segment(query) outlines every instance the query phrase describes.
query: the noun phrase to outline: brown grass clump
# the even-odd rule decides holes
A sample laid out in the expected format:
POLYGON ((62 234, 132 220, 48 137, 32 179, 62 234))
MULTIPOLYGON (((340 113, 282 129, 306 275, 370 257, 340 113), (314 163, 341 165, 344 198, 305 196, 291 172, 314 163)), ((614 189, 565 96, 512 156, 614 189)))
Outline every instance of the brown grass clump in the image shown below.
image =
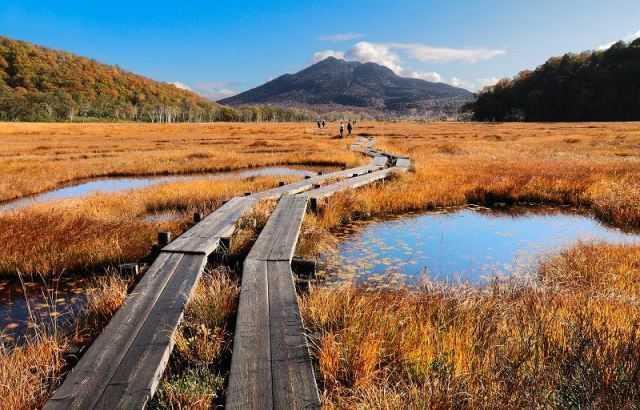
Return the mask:
POLYGON ((114 272, 110 272, 105 275, 95 278, 87 288, 86 293, 87 302, 76 325, 76 331, 75 342, 78 343, 86 342, 86 338, 98 333, 109 321, 126 299, 131 279, 127 279, 114 272), (86 336, 84 333, 90 333, 86 336))
POLYGON ((101 265, 116 264, 124 259, 134 260, 142 257, 148 250, 156 234, 156 227, 131 218, 121 220, 105 218, 97 218, 85 215, 80 212, 67 212, 60 210, 51 210, 44 212, 25 210, 7 215, 0 215, 0 224, 12 229, 0 229, 0 241, 3 245, 0 249, 0 274, 13 275, 18 271, 26 273, 41 273, 45 276, 51 276, 66 270, 89 270, 101 265))
POLYGON ((33 343, 10 350, 0 350, 0 395, 2 399, 0 403, 0 409, 29 410, 42 407, 48 396, 50 379, 58 374, 64 365, 63 355, 65 348, 59 341, 52 338, 44 338, 33 343))

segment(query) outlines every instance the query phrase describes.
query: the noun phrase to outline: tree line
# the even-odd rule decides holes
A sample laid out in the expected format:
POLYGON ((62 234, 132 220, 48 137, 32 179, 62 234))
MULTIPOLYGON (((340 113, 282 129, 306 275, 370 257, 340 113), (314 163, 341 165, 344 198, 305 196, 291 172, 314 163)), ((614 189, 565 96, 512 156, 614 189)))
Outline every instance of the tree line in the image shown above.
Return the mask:
POLYGON ((640 38, 627 44, 621 41, 603 51, 589 51, 578 54, 569 53, 561 57, 554 57, 533 71, 523 71, 512 79, 501 80, 494 86, 484 89, 478 96, 477 100, 463 108, 473 112, 473 119, 479 121, 625 121, 640 120, 640 38))
POLYGON ((55 50, 0 36, 0 121, 84 121, 89 120, 163 122, 261 121, 304 121, 313 119, 316 115, 311 111, 264 106, 233 108, 224 106, 208 100, 190 91, 180 89, 171 84, 158 82, 126 71, 117 66, 101 64, 93 60, 62 51, 55 50))

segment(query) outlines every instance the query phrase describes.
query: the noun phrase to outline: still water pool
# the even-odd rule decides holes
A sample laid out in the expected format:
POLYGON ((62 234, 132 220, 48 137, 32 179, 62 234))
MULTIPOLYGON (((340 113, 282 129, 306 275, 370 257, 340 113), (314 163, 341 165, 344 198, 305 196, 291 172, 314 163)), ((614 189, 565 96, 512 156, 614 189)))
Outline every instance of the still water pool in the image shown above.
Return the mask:
POLYGON ((530 275, 541 258, 566 248, 579 241, 600 241, 619 244, 640 243, 640 235, 629 233, 603 225, 592 217, 555 209, 516 208, 505 211, 498 211, 477 207, 448 211, 406 215, 390 220, 350 224, 339 235, 340 242, 336 250, 323 255, 321 266, 331 282, 353 281, 359 284, 376 284, 388 286, 407 285, 418 285, 427 279, 455 283, 465 282, 475 285, 481 285, 491 278, 515 275, 530 275))
POLYGON ((36 203, 45 203, 50 201, 82 197, 94 193, 113 193, 144 188, 153 185, 168 183, 203 180, 239 179, 264 176, 299 176, 316 175, 317 171, 306 169, 287 167, 264 167, 239 171, 208 174, 180 175, 145 177, 129 177, 101 178, 57 189, 40 194, 15 200, 0 204, 0 212, 13 210, 27 207, 36 203))

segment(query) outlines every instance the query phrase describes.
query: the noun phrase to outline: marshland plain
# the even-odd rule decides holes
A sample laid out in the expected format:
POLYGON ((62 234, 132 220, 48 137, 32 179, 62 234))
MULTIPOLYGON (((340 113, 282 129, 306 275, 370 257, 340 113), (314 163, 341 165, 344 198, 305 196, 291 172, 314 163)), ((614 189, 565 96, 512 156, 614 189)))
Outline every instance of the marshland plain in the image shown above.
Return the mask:
MULTIPOLYGON (((640 245, 587 242, 560 249, 537 264, 532 280, 497 282, 483 288, 430 282, 414 288, 376 289, 345 286, 325 287, 320 279, 299 297, 311 344, 325 408, 636 408, 640 393, 640 245)), ((312 124, 233 123, 160 125, 150 124, 36 124, 2 123, 0 129, 0 200, 9 201, 98 178, 207 173, 276 166, 328 169, 359 164, 368 160, 346 149, 359 136, 374 137, 379 148, 412 157, 416 171, 358 191, 339 194, 305 221, 297 254, 310 259, 335 246, 340 228, 349 222, 474 204, 502 208, 524 203, 570 208, 612 227, 632 232, 640 228, 640 126, 634 123, 526 124, 363 122, 356 125, 353 138, 337 139, 336 123, 321 131, 312 124)), ((55 297, 49 308, 68 322, 65 331, 34 325, 29 341, 15 348, 8 340, 0 356, 0 392, 8 409, 39 408, 73 362, 68 358, 70 349, 89 344, 121 304, 135 279, 118 274, 117 264, 138 261, 147 255, 158 231, 172 231, 176 236, 188 227, 194 211, 210 212, 234 195, 266 189, 302 176, 275 175, 246 178, 200 179, 170 182, 122 192, 104 193, 37 204, 0 214, 0 272, 4 278, 43 281, 69 276, 87 277, 83 308, 70 314, 57 310, 55 297), (150 219, 149 215, 167 213, 174 217, 150 219)), ((207 407, 223 401, 240 277, 236 267, 213 266, 198 288, 176 340, 176 348, 157 397, 157 407, 207 407)), ((231 252, 242 258, 274 205, 266 202, 246 217, 257 222, 241 224, 231 252)))

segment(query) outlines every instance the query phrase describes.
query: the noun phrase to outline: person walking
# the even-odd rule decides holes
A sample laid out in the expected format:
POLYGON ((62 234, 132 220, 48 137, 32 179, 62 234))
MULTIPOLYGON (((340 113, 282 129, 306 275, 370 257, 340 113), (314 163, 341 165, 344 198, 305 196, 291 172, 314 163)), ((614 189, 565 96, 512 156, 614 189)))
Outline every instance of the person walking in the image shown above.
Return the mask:
POLYGON ((347 125, 347 127, 348 135, 351 136, 352 134, 352 130, 353 128, 350 120, 347 125))
POLYGON ((344 126, 342 122, 341 121, 339 130, 340 136, 340 138, 343 138, 344 136, 344 126))
POLYGON ((322 120, 322 128, 325 128, 326 127, 325 120, 322 120))
POLYGON ((321 128, 321 124, 320 120, 317 120, 317 125, 319 129, 321 128))

